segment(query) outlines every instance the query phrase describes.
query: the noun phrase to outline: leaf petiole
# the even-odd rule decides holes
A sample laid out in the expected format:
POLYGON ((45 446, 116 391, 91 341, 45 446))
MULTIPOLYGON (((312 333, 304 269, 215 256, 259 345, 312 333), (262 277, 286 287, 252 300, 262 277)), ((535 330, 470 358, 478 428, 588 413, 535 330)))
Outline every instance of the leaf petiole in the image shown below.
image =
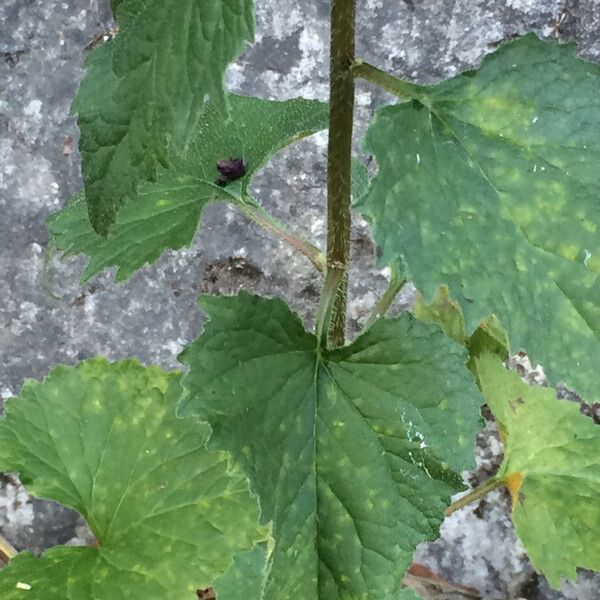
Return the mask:
POLYGON ((475 488, 454 502, 445 510, 444 515, 448 516, 460 509, 465 507, 488 494, 488 493, 505 485, 505 480, 492 478, 483 484, 475 488))
POLYGON ((315 246, 306 240, 298 237, 289 232, 284 224, 270 214, 264 209, 253 199, 247 198, 249 202, 242 204, 235 204, 242 212, 254 222, 270 233, 274 235, 307 258, 319 272, 324 273, 326 265, 325 255, 315 246))
POLYGON ((407 282, 407 278, 400 278, 394 270, 392 272, 388 286, 384 293, 377 303, 372 313, 366 323, 364 329, 368 329, 370 327, 380 318, 386 315, 396 297, 407 282))
POLYGON ((424 87, 404 81, 368 63, 361 59, 357 59, 352 66, 352 71, 355 78, 363 79, 372 83, 403 100, 417 100, 424 104, 428 104, 425 100, 424 87))

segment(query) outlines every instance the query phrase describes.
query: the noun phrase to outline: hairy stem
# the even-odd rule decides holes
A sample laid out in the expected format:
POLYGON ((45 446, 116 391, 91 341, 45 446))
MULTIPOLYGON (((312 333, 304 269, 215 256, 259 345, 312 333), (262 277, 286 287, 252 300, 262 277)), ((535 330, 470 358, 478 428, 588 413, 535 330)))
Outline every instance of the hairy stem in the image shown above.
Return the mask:
POLYGON ((339 290, 344 278, 344 272, 340 269, 332 268, 328 268, 324 285, 321 294, 319 306, 317 313, 315 329, 317 338, 319 342, 319 347, 326 345, 327 339, 326 333, 331 321, 331 314, 335 305, 335 301, 339 294, 339 290))
POLYGON ((351 151, 353 124, 354 92, 354 77, 352 71, 355 49, 355 0, 332 0, 331 15, 330 78, 330 107, 328 153, 328 181, 327 185, 328 201, 327 263, 329 290, 333 287, 331 282, 340 279, 332 299, 333 310, 324 312, 331 315, 331 324, 325 332, 329 337, 332 346, 343 346, 345 337, 347 274, 349 258, 351 214, 351 151))
POLYGON ((449 506, 444 513, 447 516, 460 509, 478 500, 490 492, 506 484, 503 480, 495 479, 491 479, 463 496, 449 506))
POLYGON ((319 272, 325 272, 325 256, 318 248, 309 242, 290 233, 284 225, 274 217, 253 202, 239 207, 249 218, 270 233, 274 235, 307 258, 319 272))
POLYGON ((376 321, 381 317, 385 316, 387 313, 394 300, 407 282, 407 278, 401 278, 393 271, 387 288, 382 296, 377 303, 364 328, 367 329, 376 321))
POLYGON ((6 560, 10 560, 18 554, 16 550, 4 537, 0 535, 0 556, 3 556, 6 560))
POLYGON ((404 100, 409 100, 414 99, 424 102, 424 87, 406 82, 358 58, 353 65, 352 70, 355 77, 363 79, 372 83, 394 95, 404 100))

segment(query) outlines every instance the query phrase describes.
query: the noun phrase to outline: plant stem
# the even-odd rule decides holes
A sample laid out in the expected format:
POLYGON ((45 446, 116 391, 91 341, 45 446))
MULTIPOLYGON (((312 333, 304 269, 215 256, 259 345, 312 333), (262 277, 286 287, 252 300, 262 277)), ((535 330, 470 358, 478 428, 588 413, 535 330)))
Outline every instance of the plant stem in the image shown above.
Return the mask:
POLYGON ((14 547, 0 534, 0 555, 4 556, 8 561, 15 557, 18 553, 14 547))
POLYGON ((337 293, 329 300, 333 302, 333 310, 324 312, 331 315, 331 326, 327 325, 325 332, 329 334, 331 345, 336 346, 344 345, 345 333, 347 285, 347 271, 349 259, 351 214, 351 153, 353 122, 354 94, 354 77, 352 71, 355 49, 355 0, 332 0, 331 13, 330 78, 330 107, 328 153, 328 180, 327 184, 328 202, 327 218, 328 222, 327 245, 327 283, 324 289, 328 294, 333 282, 339 279, 339 283, 336 287, 337 293))
POLYGON ((450 505, 446 510, 444 514, 447 516, 460 509, 472 503, 486 495, 488 493, 506 484, 503 480, 495 479, 491 479, 466 494, 450 505))
POLYGON ((315 328, 316 334, 319 344, 319 348, 326 344, 327 339, 326 332, 330 324, 331 314, 335 304, 335 300, 338 295, 339 289, 344 277, 344 272, 339 269, 328 269, 325 281, 321 294, 319 306, 317 313, 315 328))
POLYGON ((283 224, 253 201, 250 203, 238 206, 249 218, 270 233, 273 234, 294 249, 306 256, 319 272, 325 272, 325 256, 318 248, 309 242, 290 233, 283 224))
POLYGON ((365 330, 372 326, 375 321, 386 315, 391 305, 398 294, 407 282, 407 278, 401 278, 393 271, 387 288, 382 296, 377 303, 365 326, 365 330))
POLYGON ((416 99, 424 103, 424 87, 406 82, 366 62, 361 59, 357 59, 353 65, 352 70, 355 77, 363 79, 372 83, 394 95, 404 100, 416 99))

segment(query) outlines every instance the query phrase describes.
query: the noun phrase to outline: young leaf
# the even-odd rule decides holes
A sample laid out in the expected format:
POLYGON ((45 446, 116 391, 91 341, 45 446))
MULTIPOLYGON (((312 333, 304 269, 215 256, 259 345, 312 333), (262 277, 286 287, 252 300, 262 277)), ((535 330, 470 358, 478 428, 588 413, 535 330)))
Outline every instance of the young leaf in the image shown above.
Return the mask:
POLYGON ((22 599, 25 592, 17 586, 19 582, 32 587, 26 597, 42 600, 111 600, 126 597, 137 600, 194 598, 196 588, 209 586, 227 569, 236 553, 265 538, 265 529, 258 526, 258 509, 244 476, 230 467, 226 454, 205 449, 209 426, 193 418, 182 420, 175 417, 175 406, 180 395, 179 374, 167 373, 156 367, 145 368, 132 360, 112 363, 96 358, 72 368, 58 367, 42 382, 26 382, 20 397, 7 401, 5 418, 0 419, 0 470, 17 470, 31 494, 55 500, 80 511, 98 539, 98 548, 55 547, 37 558, 25 553, 14 558, 0 574, 0 596, 4 600, 22 599))
POLYGON ((600 67, 578 59, 573 46, 545 43, 530 35, 506 45, 485 59, 478 71, 464 74, 437 86, 417 89, 415 101, 380 109, 366 137, 366 149, 377 158, 378 172, 367 195, 359 207, 374 224, 375 237, 383 252, 383 260, 403 269, 429 301, 440 284, 446 284, 463 309, 468 334, 493 312, 506 329, 514 351, 524 348, 534 361, 542 363, 550 379, 565 381, 592 399, 598 395, 595 377, 600 359, 600 244, 597 232, 600 221, 598 198, 600 191, 600 67))
POLYGON ((138 184, 155 178, 158 167, 166 165, 170 143, 181 149, 196 127, 208 96, 221 113, 225 114, 226 102, 222 81, 225 68, 240 52, 245 41, 251 41, 254 35, 253 0, 121 0, 113 5, 120 31, 115 39, 92 52, 86 64, 87 72, 73 105, 73 110, 78 113, 81 133, 80 146, 83 158, 83 172, 89 212, 95 231, 106 236, 118 210, 126 198, 135 198, 138 184))
POLYGON ((118 266, 116 281, 126 280, 145 263, 155 261, 166 248, 177 249, 190 244, 195 234, 204 207, 215 201, 243 204, 247 201, 247 189, 255 174, 273 154, 293 141, 327 127, 327 104, 311 100, 298 99, 281 102, 241 96, 229 95, 228 102, 231 108, 231 117, 227 122, 220 118, 215 104, 208 105, 198 124, 195 135, 185 153, 171 155, 169 170, 161 170, 156 183, 142 185, 136 201, 127 201, 121 209, 107 238, 99 237, 90 224, 83 196, 76 197, 65 209, 50 216, 48 223, 54 245, 67 255, 86 254, 91 258, 81 278, 86 281, 109 266, 118 266), (223 186, 217 185, 217 162, 230 157, 243 158, 246 164, 245 176, 223 186))
POLYGON ((556 399, 553 389, 526 385, 516 372, 505 369, 497 357, 486 353, 476 361, 483 392, 487 402, 507 433, 504 460, 497 477, 507 483, 513 498, 513 519, 516 529, 535 567, 542 571, 552 585, 558 589, 561 577, 576 578, 576 567, 600 571, 600 521, 598 517, 598 499, 600 495, 600 428, 590 419, 581 415, 577 404, 556 399))
POLYGON ((260 499, 263 521, 273 521, 275 543, 264 594, 267 599, 294 598, 299 600, 378 599, 397 595, 416 544, 435 537, 449 496, 464 486, 456 473, 472 463, 473 438, 477 429, 480 397, 465 366, 466 351, 446 337, 437 327, 417 321, 408 313, 397 319, 381 320, 351 345, 330 352, 320 349, 315 336, 305 331, 298 317, 283 302, 244 294, 234 297, 202 297, 201 305, 210 318, 202 335, 181 356, 190 369, 184 380, 187 391, 180 404, 182 414, 196 413, 211 424, 213 446, 229 449, 248 474, 260 499))

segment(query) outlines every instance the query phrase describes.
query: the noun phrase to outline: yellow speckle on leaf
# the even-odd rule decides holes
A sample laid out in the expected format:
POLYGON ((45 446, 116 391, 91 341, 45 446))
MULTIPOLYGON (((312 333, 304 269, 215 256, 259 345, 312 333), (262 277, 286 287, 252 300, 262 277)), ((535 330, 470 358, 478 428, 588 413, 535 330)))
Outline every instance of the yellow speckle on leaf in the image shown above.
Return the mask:
POLYGON ((516 254, 515 257, 515 264, 517 268, 520 272, 527 272, 527 266, 524 259, 520 254, 516 254))
POLYGON ((514 98, 516 94, 509 90, 504 90, 502 94, 479 96, 476 104, 471 104, 470 108, 475 112, 473 121, 485 131, 497 133, 502 137, 513 138, 518 138, 522 136, 522 132, 530 126, 533 116, 531 108, 515 102, 514 98))
POLYGON ((560 254, 564 257, 570 260, 575 260, 579 256, 580 252, 579 247, 574 244, 560 244, 560 254))

